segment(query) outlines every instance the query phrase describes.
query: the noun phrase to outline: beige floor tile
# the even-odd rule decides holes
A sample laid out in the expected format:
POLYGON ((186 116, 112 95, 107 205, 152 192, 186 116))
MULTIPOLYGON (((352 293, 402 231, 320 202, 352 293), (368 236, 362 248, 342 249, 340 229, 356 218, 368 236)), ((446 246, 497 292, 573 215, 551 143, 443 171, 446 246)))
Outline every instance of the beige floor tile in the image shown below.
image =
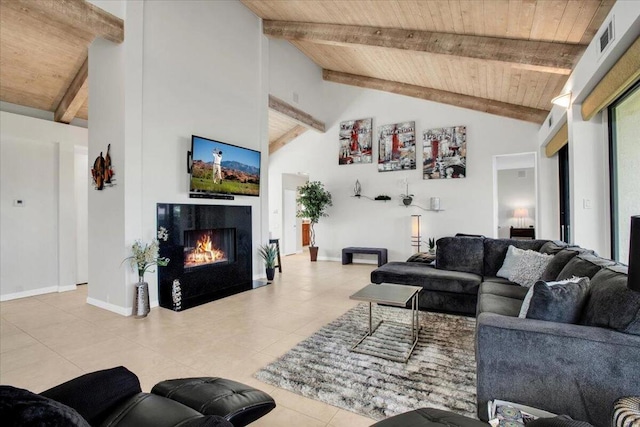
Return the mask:
POLYGON ((277 409, 251 426, 265 426, 343 426, 371 425, 372 421, 328 405, 282 390, 253 378, 253 374, 356 304, 347 297, 368 283, 374 265, 342 265, 336 262, 311 263, 306 253, 283 258, 283 273, 277 273, 273 284, 179 312, 154 307, 144 320, 121 316, 87 304, 87 286, 80 286, 75 291, 51 294, 0 303, 0 382, 30 389, 38 392, 87 372, 122 365, 137 374, 145 391, 164 379, 205 376, 214 376, 232 379, 260 389, 274 396, 278 404, 277 409))
POLYGON ((336 414, 329 423, 328 426, 333 427, 366 427, 370 426, 376 422, 375 420, 341 409, 340 408, 336 414))
POLYGON ((335 416, 339 409, 325 403, 307 398, 283 389, 276 388, 271 394, 278 405, 295 410, 306 415, 324 422, 327 423, 335 416))
POLYGON ((314 427, 325 427, 326 423, 291 409, 279 406, 277 406, 273 411, 250 425, 253 427, 281 427, 285 426, 314 427))

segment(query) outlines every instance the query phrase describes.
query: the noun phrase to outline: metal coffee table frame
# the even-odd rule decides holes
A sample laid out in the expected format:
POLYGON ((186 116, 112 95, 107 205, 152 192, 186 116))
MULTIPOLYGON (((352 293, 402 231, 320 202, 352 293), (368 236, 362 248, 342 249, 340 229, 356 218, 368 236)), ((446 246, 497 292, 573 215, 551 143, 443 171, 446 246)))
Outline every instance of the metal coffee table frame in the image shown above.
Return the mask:
POLYGON ((349 297, 351 299, 368 302, 369 304, 369 330, 351 349, 351 351, 374 356, 398 362, 406 363, 413 352, 418 342, 420 328, 419 321, 419 294, 422 289, 422 287, 394 284, 381 284, 370 284, 349 297), (400 322, 380 320, 374 328, 372 322, 372 307, 373 303, 378 303, 401 307, 405 307, 410 300, 411 302, 411 331, 412 345, 406 357, 394 357, 362 349, 358 347, 363 341, 374 333, 382 323, 389 323, 404 326, 409 326, 400 322))

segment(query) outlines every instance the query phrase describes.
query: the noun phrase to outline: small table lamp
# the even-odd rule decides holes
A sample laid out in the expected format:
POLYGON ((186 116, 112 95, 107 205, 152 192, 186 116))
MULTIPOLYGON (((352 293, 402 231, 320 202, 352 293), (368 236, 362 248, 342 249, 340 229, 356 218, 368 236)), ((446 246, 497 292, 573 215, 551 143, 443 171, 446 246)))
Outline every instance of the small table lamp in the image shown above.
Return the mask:
POLYGON ((518 208, 514 210, 514 217, 518 219, 518 227, 523 228, 524 226, 525 220, 528 216, 528 210, 525 208, 518 208))

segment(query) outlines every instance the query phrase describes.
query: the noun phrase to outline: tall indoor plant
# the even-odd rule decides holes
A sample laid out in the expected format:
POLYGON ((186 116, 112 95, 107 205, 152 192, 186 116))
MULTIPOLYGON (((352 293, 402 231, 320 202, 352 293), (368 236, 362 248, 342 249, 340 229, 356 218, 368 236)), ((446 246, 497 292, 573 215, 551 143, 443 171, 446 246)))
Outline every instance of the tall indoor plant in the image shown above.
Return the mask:
POLYGON ((310 181, 298 188, 298 196, 297 201, 300 207, 297 213, 297 217, 310 219, 310 253, 311 261, 317 261, 317 256, 318 248, 315 244, 315 236, 314 225, 319 222, 320 218, 328 216, 326 213, 326 208, 332 205, 331 193, 324 189, 324 185, 318 181, 310 181))

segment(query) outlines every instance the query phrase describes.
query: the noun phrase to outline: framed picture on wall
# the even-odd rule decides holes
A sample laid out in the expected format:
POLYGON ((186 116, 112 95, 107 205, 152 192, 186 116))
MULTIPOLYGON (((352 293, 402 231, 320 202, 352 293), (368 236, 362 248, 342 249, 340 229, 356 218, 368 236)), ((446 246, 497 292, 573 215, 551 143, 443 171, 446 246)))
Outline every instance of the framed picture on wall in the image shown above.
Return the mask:
POLYGON ((466 126, 455 126, 453 127, 440 128, 425 130, 423 134, 423 179, 441 179, 466 178, 466 126))
POLYGON ((378 139, 379 149, 378 172, 405 170, 416 169, 415 129, 415 121, 378 126, 378 139))
POLYGON ((351 164, 372 163, 372 118, 364 119, 344 121, 340 123, 339 138, 340 143, 339 160, 339 165, 351 164))

